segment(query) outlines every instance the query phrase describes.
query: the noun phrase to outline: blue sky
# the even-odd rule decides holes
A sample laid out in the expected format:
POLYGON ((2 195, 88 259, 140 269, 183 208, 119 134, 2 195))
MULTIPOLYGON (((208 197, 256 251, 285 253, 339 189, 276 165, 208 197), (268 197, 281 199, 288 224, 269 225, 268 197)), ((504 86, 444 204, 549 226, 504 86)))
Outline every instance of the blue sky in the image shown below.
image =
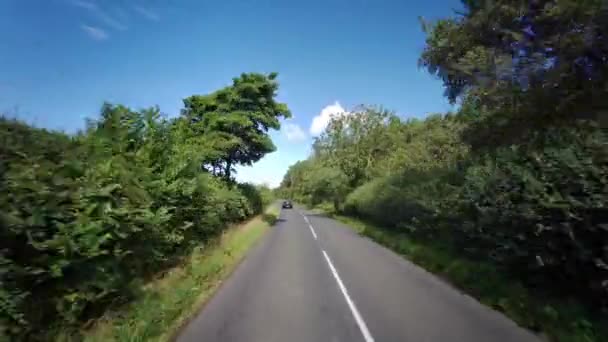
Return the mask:
POLYGON ((284 124, 281 131, 271 133, 278 150, 251 167, 239 169, 239 180, 278 184, 289 165, 308 156, 312 139, 332 112, 362 104, 382 105, 404 117, 423 117, 432 112, 442 112, 452 109, 443 96, 442 84, 417 67, 417 59, 424 46, 424 36, 418 20, 419 15, 429 19, 451 16, 454 8, 460 8, 458 0, 413 1, 385 0, 311 0, 305 1, 244 0, 0 0, 0 111, 40 126, 73 132, 84 126, 84 118, 95 116, 104 100, 138 108, 157 105, 170 116, 178 115, 184 97, 194 94, 204 94, 230 84, 232 78, 243 72, 278 72, 281 85, 279 99, 287 103, 295 117, 284 124))

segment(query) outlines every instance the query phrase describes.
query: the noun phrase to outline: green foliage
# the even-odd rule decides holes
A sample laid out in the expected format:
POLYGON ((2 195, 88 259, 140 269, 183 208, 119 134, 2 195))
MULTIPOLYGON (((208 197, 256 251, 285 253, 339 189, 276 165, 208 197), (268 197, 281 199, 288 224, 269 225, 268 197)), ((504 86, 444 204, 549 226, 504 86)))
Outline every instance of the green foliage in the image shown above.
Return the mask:
POLYGON ((202 304, 209 300, 246 254, 253 244, 259 240, 272 222, 276 221, 279 211, 277 206, 270 206, 263 214, 264 222, 260 219, 253 219, 244 224, 235 226, 225 230, 221 236, 207 241, 204 248, 196 248, 178 265, 163 273, 163 275, 147 283, 139 296, 125 308, 121 308, 116 312, 110 312, 92 328, 85 331, 80 340, 90 342, 121 341, 166 341, 174 339, 185 322, 199 311, 202 304))
MULTIPOLYGON (((88 122, 85 130, 73 136, 31 127, 16 121, 0 119, 0 262, 0 334, 15 340, 48 340, 56 331, 77 328, 83 321, 98 317, 107 307, 124 303, 138 293, 142 280, 175 263, 183 255, 222 232, 230 222, 238 222, 259 213, 269 201, 269 190, 245 184, 235 184, 205 171, 200 164, 218 152, 218 146, 210 148, 201 132, 194 133, 181 119, 169 120, 163 118, 157 108, 135 111, 123 106, 104 104, 98 120, 88 122)), ((250 94, 248 82, 235 82, 234 101, 245 104, 250 94)), ((267 128, 278 128, 278 122, 258 118, 258 111, 243 113, 243 118, 254 117, 267 125, 266 130, 258 132, 260 139, 268 139, 267 128)), ((273 98, 276 88, 276 87, 262 91, 273 98)), ((258 151, 258 158, 268 151, 258 151)), ((246 141, 242 148, 249 149, 246 141)))
POLYGON ((263 185, 255 185, 247 183, 243 183, 238 185, 237 187, 240 192, 250 206, 249 210, 254 213, 259 213, 263 211, 272 201, 274 197, 271 191, 267 186, 263 185))
MULTIPOLYGON (((394 246, 405 236, 417 245, 445 248, 467 262, 457 266, 476 270, 475 263, 482 264, 518 283, 542 303, 560 303, 542 312, 528 308, 531 317, 517 321, 533 321, 555 339, 597 341, 608 336, 599 326, 608 319, 608 136, 601 126, 608 104, 603 94, 608 90, 607 47, 608 8, 603 0, 577 1, 463 1, 465 10, 459 17, 440 20, 430 25, 425 23, 428 41, 419 63, 443 81, 447 97, 462 104, 457 113, 430 115, 425 119, 403 121, 391 114, 369 107, 335 118, 314 145, 312 156, 288 169, 280 190, 311 205, 338 199, 337 210, 384 226, 397 241, 383 238, 383 243, 394 246), (347 180, 346 186, 326 175, 322 181, 314 179, 325 168, 341 171, 347 180), (566 331, 558 326, 565 316, 581 324, 566 331), (547 315, 562 318, 545 319, 547 315)), ((410 251, 408 255, 426 260, 425 267, 442 273, 443 261, 431 262, 436 256, 410 251)), ((468 286, 473 280, 464 277, 458 281, 483 297, 493 297, 493 287, 468 286)), ((509 309, 510 304, 501 308, 516 317, 524 311, 509 309)), ((448 273, 454 280, 469 271, 448 273)), ((516 303, 516 298, 503 298, 501 303, 516 303)), ((507 291, 505 296, 517 296, 517 291, 507 291)))
POLYGON ((279 117, 288 118, 292 116, 286 105, 275 100, 278 88, 278 84, 276 80, 277 74, 273 73, 266 75, 254 73, 241 75, 233 80, 233 85, 204 96, 196 95, 185 99, 182 114, 182 118, 193 136, 204 136, 206 146, 213 151, 201 159, 204 166, 217 175, 223 175, 226 179, 230 179, 235 165, 250 165, 260 159, 267 153, 275 151, 275 147, 267 133, 269 129, 276 129, 280 128, 279 117))
POLYGON ((445 19, 424 26, 427 33, 427 45, 420 59, 420 64, 442 80, 449 98, 454 101, 458 98, 476 102, 482 110, 477 117, 468 135, 474 148, 491 148, 496 145, 525 144, 537 130, 542 129, 549 122, 567 127, 576 119, 597 120, 607 116, 608 101, 604 95, 608 87, 608 39, 608 8, 605 0, 567 0, 519 1, 499 0, 495 1, 463 1, 465 10, 461 17, 445 19))
POLYGON ((315 140, 313 147, 315 156, 327 167, 339 170, 347 177, 349 187, 354 187, 374 176, 374 168, 377 162, 388 154, 390 147, 390 137, 397 132, 399 119, 393 114, 381 108, 361 106, 348 115, 339 116, 330 122, 327 130, 315 140))
POLYGON ((558 299, 548 300, 528 290, 519 282, 498 269, 494 265, 483 260, 474 260, 463 258, 460 251, 452 246, 445 245, 445 241, 420 241, 411 238, 411 234, 384 228, 364 221, 343 216, 335 217, 346 223, 362 234, 399 253, 428 270, 438 274, 451 283, 473 295, 483 303, 497 310, 504 312, 520 325, 533 330, 544 330, 553 340, 565 342, 604 341, 608 333, 607 326, 600 321, 594 324, 585 308, 579 304, 558 299))
POLYGON ((608 33, 608 11, 605 0, 544 0, 535 2, 502 0, 490 1, 463 1, 464 11, 461 17, 445 19, 424 26, 427 36, 427 45, 420 59, 420 64, 442 79, 449 99, 453 100, 473 89, 482 90, 476 94, 484 97, 493 96, 495 104, 509 101, 515 92, 532 93, 533 97, 526 97, 526 102, 539 104, 546 99, 558 100, 541 111, 540 106, 533 106, 538 116, 549 110, 555 115, 565 114, 575 107, 578 113, 568 114, 584 114, 607 106, 597 96, 603 92, 608 69, 605 61, 608 50, 608 44, 605 38, 608 33), (599 102, 589 102, 592 98, 599 102))
POLYGON ((443 182, 439 174, 429 174, 417 172, 410 172, 399 175, 392 175, 375 179, 355 189, 346 199, 344 212, 365 217, 386 226, 405 228, 412 231, 422 229, 421 225, 425 224, 424 228, 428 228, 425 232, 428 236, 434 229, 432 223, 441 202, 449 196, 451 188, 443 182))
POLYGON ((314 165, 310 163, 301 163, 293 165, 289 170, 287 178, 284 181, 285 184, 297 184, 297 187, 289 187, 283 191, 284 197, 291 198, 295 198, 303 202, 313 205, 326 201, 334 203, 335 209, 340 206, 349 189, 348 184, 348 179, 343 172, 338 169, 320 165, 314 165))
POLYGON ((474 166, 468 169, 465 176, 466 180, 460 194, 460 209, 466 221, 459 229, 470 251, 478 255, 491 256, 495 263, 504 265, 534 286, 543 288, 558 295, 575 295, 598 307, 608 307, 608 289, 606 282, 608 278, 608 233, 606 229, 608 222, 608 161, 605 148, 607 140, 600 131, 562 129, 544 132, 545 148, 541 151, 528 150, 524 147, 512 147, 498 150, 493 158, 484 157, 474 166))
MULTIPOLYGON (((607 138, 604 131, 589 125, 555 128, 550 126, 536 134, 526 144, 495 148, 489 153, 471 154, 461 135, 468 131, 466 113, 462 112, 457 115, 432 116, 425 120, 393 123, 400 126, 393 138, 391 151, 375 162, 370 173, 379 175, 352 189, 336 191, 340 183, 318 171, 340 163, 341 149, 333 147, 291 167, 282 184, 282 190, 312 205, 323 205, 335 197, 344 201, 333 210, 368 220, 384 227, 381 242, 400 251, 404 239, 411 240, 413 244, 446 250, 463 260, 457 265, 434 254, 425 254, 424 249, 408 250, 404 253, 434 272, 445 273, 451 279, 490 305, 504 311, 521 323, 535 329, 542 329, 557 339, 599 341, 607 333, 598 327, 607 319, 603 313, 607 305, 607 259, 608 187, 607 138), (521 291, 505 286, 494 286, 504 278, 515 281, 523 286, 521 291), (476 274, 485 268, 493 283, 476 283, 476 274), (536 309, 540 306, 558 307, 557 318, 546 317, 550 313, 536 309), (584 329, 566 322, 565 318, 588 322, 584 329), (515 298, 523 292, 526 300, 515 298), (571 328, 562 329, 564 324, 571 328)), ((356 151, 359 146, 351 144, 347 147, 356 151)), ((386 124, 384 130, 396 129, 386 124)))

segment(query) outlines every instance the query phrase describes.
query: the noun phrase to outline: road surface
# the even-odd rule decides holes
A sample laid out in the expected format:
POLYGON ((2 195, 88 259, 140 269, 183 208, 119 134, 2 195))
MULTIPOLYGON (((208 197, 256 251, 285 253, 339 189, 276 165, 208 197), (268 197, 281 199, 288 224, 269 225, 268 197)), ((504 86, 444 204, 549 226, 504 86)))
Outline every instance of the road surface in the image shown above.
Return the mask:
POLYGON ((517 342, 540 341, 536 336, 520 327, 502 315, 478 303, 417 266, 366 238, 361 237, 338 221, 297 208, 282 210, 279 220, 254 248, 200 313, 182 332, 178 338, 179 342, 293 342, 384 341, 427 342, 444 341, 517 342))

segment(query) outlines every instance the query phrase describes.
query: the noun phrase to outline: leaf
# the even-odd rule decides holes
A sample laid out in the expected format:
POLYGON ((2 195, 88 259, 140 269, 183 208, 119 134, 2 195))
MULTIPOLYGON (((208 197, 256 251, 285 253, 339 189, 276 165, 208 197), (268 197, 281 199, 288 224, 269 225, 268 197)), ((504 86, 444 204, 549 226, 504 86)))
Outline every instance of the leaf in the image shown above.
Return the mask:
POLYGON ((108 197, 115 191, 122 188, 123 187, 119 184, 110 184, 100 189, 98 195, 108 197))

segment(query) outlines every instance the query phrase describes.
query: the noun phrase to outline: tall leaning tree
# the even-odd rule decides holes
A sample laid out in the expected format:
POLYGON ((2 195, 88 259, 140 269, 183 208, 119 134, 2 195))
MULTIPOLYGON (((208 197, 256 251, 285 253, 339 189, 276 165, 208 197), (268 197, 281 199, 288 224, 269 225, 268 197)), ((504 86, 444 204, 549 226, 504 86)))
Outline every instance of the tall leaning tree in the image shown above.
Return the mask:
POLYGON ((194 95, 184 99, 184 108, 181 114, 181 119, 187 121, 191 135, 201 136, 211 152, 205 152, 202 158, 202 167, 216 175, 223 177, 227 180, 231 180, 236 165, 250 165, 276 149, 268 133, 270 129, 280 130, 280 118, 290 118, 291 114, 286 104, 278 102, 276 98, 279 85, 277 81, 277 73, 264 74, 256 73, 244 73, 233 79, 232 85, 224 88, 208 95, 194 95))

